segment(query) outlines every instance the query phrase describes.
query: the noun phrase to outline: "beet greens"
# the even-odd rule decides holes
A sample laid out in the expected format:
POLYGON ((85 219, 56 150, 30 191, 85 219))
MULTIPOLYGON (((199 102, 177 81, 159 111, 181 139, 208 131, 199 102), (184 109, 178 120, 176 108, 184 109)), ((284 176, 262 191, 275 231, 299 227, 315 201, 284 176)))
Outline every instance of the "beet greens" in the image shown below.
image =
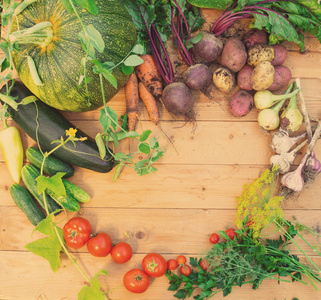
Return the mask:
POLYGON ((270 34, 269 43, 273 44, 287 40, 295 43, 299 45, 301 52, 305 50, 303 33, 308 31, 317 37, 321 43, 321 7, 316 0, 288 0, 284 1, 266 0, 250 0, 246 1, 242 0, 238 0, 227 7, 224 12, 214 23, 211 30, 217 36, 221 35, 225 30, 238 20, 246 18, 255 18, 249 27, 267 30, 270 34))

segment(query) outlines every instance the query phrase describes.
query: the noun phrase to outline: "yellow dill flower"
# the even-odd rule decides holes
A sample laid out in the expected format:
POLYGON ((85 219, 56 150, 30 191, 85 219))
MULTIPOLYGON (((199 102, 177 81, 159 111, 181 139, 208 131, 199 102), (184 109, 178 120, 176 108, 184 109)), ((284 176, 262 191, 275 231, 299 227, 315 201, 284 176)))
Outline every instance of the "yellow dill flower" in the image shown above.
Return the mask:
POLYGON ((66 135, 71 137, 75 137, 76 135, 77 129, 73 128, 68 128, 70 129, 66 130, 66 135))
POLYGON ((253 238, 257 240, 260 236, 262 230, 273 222, 278 218, 283 218, 283 212, 281 205, 284 197, 274 196, 276 183, 278 176, 278 169, 274 166, 271 170, 267 169, 262 173, 260 177, 256 179, 250 184, 244 185, 242 193, 237 199, 237 211, 235 224, 240 228, 242 225, 244 219, 252 219, 248 227, 253 230, 253 238))

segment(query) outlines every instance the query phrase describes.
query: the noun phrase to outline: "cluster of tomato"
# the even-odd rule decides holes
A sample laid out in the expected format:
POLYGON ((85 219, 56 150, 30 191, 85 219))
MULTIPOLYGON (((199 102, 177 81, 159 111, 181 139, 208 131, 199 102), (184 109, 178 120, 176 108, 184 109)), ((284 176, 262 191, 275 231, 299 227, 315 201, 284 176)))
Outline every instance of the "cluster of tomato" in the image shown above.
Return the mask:
MULTIPOLYGON (((80 217, 74 217, 67 222, 63 228, 63 232, 66 243, 70 248, 78 249, 86 245, 88 250, 93 256, 100 257, 105 257, 111 254, 111 258, 117 263, 121 264, 130 260, 132 256, 132 248, 127 242, 121 242, 113 246, 111 237, 106 233, 102 232, 92 236, 92 227, 90 223, 87 219, 80 217)), ((175 259, 170 259, 167 261, 161 254, 155 253, 149 253, 142 259, 142 269, 136 268, 130 270, 124 275, 123 280, 124 287, 129 291, 135 293, 142 293, 147 290, 150 284, 150 277, 161 277, 169 270, 173 271, 179 268, 179 272, 185 276, 189 276, 192 271, 191 267, 187 264, 187 260, 184 255, 180 255, 175 259)), ((218 243, 220 238, 218 234, 212 233, 209 237, 209 241, 213 244, 218 243)), ((236 236, 234 228, 228 228, 225 232, 231 240, 236 236)), ((201 260, 201 267, 205 270, 207 270, 209 266, 206 260, 201 260)))
POLYGON ((132 249, 130 245, 125 242, 121 242, 113 246, 111 237, 107 233, 103 232, 97 234, 92 236, 92 227, 90 223, 87 219, 80 217, 74 217, 68 221, 65 225, 63 229, 64 238, 66 243, 69 247, 74 249, 78 249, 86 245, 88 250, 93 256, 100 257, 105 257, 111 254, 112 259, 117 263, 121 264, 129 261, 132 256, 132 249))

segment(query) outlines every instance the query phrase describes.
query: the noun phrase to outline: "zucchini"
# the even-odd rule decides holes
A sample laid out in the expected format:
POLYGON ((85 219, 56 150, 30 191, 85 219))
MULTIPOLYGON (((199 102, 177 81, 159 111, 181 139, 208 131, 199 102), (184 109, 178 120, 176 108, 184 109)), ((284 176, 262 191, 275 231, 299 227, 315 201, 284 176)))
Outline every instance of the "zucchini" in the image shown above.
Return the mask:
MULTIPOLYGON (((23 181, 25 185, 29 191, 34 197, 38 202, 43 209, 45 209, 45 206, 43 194, 39 194, 37 190, 37 185, 36 178, 40 175, 40 171, 35 166, 31 165, 25 165, 22 169, 21 176, 23 181)), ((45 193, 45 198, 46 200, 49 213, 51 213, 61 208, 49 195, 45 193)))
MULTIPOLYGON (((52 154, 45 159, 45 161, 43 167, 43 171, 47 174, 51 175, 55 175, 56 173, 61 172, 65 173, 64 178, 68 178, 74 175, 74 168, 69 164, 57 158, 52 154)), ((39 169, 41 168, 44 156, 38 147, 29 147, 26 151, 26 156, 30 163, 37 167, 39 169)))
POLYGON ((67 192, 74 197, 77 201, 86 203, 87 202, 90 200, 90 195, 81 188, 78 186, 65 179, 62 179, 64 185, 67 192))
MULTIPOLYGON (((20 105, 17 111, 9 107, 8 109, 12 118, 26 133, 42 147, 48 151, 52 150, 57 144, 51 142, 62 139, 60 137, 66 138, 66 131, 70 128, 76 128, 76 126, 67 121, 58 111, 39 100, 34 103, 33 102, 26 105, 20 105)), ((54 152, 56 157, 70 164, 89 169, 97 172, 106 173, 112 170, 114 166, 114 160, 112 155, 107 150, 104 159, 101 159, 95 140, 90 137, 78 129, 75 137, 86 137, 87 139, 83 141, 76 141, 74 145, 72 141, 67 142, 65 147, 61 147, 54 152)), ((14 85, 11 90, 10 97, 17 97, 16 102, 20 103, 24 98, 33 94, 20 82, 15 81, 14 85)), ((6 84, 0 92, 6 94, 6 84)), ((63 95, 56 95, 59 96, 63 97, 63 95)))
POLYGON ((58 197, 55 193, 50 190, 46 190, 46 193, 63 207, 67 210, 71 212, 76 212, 80 209, 80 205, 77 200, 72 197, 66 189, 66 196, 64 197, 58 197))
POLYGON ((12 198, 17 206, 27 217, 31 223, 35 226, 37 226, 44 218, 45 220, 45 216, 44 214, 36 204, 33 198, 29 192, 26 188, 18 184, 13 184, 10 188, 9 190, 12 198))

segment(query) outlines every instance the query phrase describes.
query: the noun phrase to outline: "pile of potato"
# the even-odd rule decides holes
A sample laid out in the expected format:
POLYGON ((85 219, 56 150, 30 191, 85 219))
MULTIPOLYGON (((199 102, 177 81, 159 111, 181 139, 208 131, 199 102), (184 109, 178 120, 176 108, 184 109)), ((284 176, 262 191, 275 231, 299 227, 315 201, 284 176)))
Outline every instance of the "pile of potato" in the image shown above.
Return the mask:
POLYGON ((251 91, 260 91, 265 90, 276 91, 288 85, 292 76, 290 69, 282 65, 287 56, 287 51, 285 47, 279 44, 275 45, 268 45, 268 35, 265 30, 252 29, 244 36, 243 40, 232 38, 226 41, 221 54, 221 67, 215 70, 213 76, 213 81, 216 87, 221 91, 227 93, 231 92, 237 84, 240 90, 233 95, 229 102, 229 109, 233 115, 239 117, 244 116, 250 111, 253 106, 253 97, 251 91))

